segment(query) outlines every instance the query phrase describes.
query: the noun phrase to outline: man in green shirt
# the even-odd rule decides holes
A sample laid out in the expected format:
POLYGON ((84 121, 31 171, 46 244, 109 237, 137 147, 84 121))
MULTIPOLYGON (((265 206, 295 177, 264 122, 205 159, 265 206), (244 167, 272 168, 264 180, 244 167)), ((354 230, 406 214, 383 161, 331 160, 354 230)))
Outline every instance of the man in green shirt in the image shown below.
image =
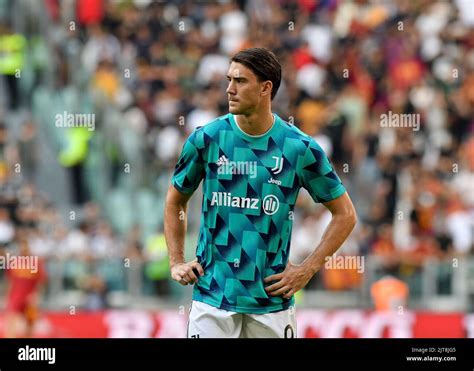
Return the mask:
POLYGON ((227 76, 228 88, 229 113, 195 130, 185 142, 168 191, 165 210, 165 230, 172 278, 183 285, 194 284, 193 303, 191 308, 188 329, 188 337, 296 337, 296 327, 293 295, 303 288, 324 263, 342 244, 356 224, 356 213, 347 192, 324 152, 314 139, 271 112, 271 102, 278 90, 281 79, 281 67, 274 54, 263 48, 250 48, 233 55, 227 76), (288 261, 294 208, 300 187, 307 190, 315 202, 324 204, 332 214, 332 219, 321 241, 312 254, 299 266, 288 261), (200 230, 196 253, 197 260, 184 262, 184 243, 186 223, 181 216, 186 212, 187 202, 202 180, 203 198, 200 230))

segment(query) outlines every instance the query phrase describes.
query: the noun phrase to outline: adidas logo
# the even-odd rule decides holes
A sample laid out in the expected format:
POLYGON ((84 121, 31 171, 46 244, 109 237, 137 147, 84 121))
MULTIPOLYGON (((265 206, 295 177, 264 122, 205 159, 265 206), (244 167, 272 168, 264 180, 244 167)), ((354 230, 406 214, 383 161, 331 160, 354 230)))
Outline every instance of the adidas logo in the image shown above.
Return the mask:
POLYGON ((229 161, 224 154, 223 156, 222 156, 218 159, 217 164, 218 166, 222 166, 224 164, 228 163, 229 161))

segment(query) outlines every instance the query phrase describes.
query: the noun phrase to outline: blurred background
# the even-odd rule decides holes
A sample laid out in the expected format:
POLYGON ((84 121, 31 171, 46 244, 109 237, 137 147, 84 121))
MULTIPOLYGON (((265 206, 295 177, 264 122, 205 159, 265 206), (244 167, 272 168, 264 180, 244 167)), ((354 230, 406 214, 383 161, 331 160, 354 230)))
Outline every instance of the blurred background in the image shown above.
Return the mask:
MULTIPOLYGON (((275 52, 283 67, 283 82, 273 104, 273 111, 317 140, 329 156, 355 204, 359 218, 357 226, 336 256, 358 258, 357 266, 329 266, 319 272, 296 298, 300 337, 474 337, 474 1, 377 0, 228 0, 214 1, 0 0, 0 255, 25 253, 40 257, 41 279, 32 278, 37 294, 35 315, 22 314, 31 325, 29 336, 66 337, 183 337, 192 290, 171 281, 163 232, 164 196, 184 140, 194 129, 227 112, 226 75, 231 55, 245 47, 264 46, 275 52), (419 131, 412 127, 383 127, 381 116, 411 114, 419 120, 419 131), (88 127, 65 127, 69 113, 89 118, 88 127)), ((317 246, 331 214, 302 190, 295 210, 291 260, 298 264, 317 246)), ((8 302, 16 279, 0 268, 0 336, 26 336, 27 332, 9 332, 8 302)), ((199 225, 201 198, 200 189, 190 202, 186 257, 193 258, 199 225)))

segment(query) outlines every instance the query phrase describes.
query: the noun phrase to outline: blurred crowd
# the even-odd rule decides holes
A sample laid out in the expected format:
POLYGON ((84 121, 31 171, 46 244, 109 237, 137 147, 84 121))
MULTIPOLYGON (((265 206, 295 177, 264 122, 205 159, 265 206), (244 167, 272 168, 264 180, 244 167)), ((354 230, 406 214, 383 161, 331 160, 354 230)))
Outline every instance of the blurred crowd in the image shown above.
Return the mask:
MULTIPOLYGON (((316 139, 326 151, 354 201, 359 217, 357 228, 338 254, 372 256, 378 260, 382 271, 402 278, 416 274, 428 259, 450 260, 473 254, 474 211, 474 8, 471 0, 440 1, 420 0, 371 1, 367 0, 274 0, 197 2, 185 0, 166 1, 47 0, 43 2, 2 1, 0 38, 9 38, 9 53, 18 56, 3 64, 0 107, 0 247, 13 249, 17 229, 26 228, 32 251, 46 258, 88 262, 80 269, 72 264, 64 274, 65 284, 101 293, 110 283, 95 263, 114 258, 125 271, 127 258, 144 263, 144 276, 154 283, 153 293, 168 294, 166 252, 161 226, 165 191, 183 142, 194 129, 227 112, 226 77, 230 56, 245 47, 262 46, 273 50, 283 66, 282 85, 272 104, 275 112, 316 139), (49 161, 65 170, 69 201, 77 215, 36 183, 46 162, 45 147, 53 154, 49 161), (94 113, 94 129, 57 127, 55 119, 61 113, 94 113), (419 120, 419 127, 382 127, 381 116, 414 114, 419 120), (16 17, 4 16, 14 9, 16 17), (140 206, 151 216, 143 217, 140 206)), ((330 220, 330 212, 308 201, 310 197, 302 190, 294 220, 292 260, 301 262, 316 246, 330 220)), ((325 270, 309 285, 336 291, 360 287, 363 275, 355 269, 325 270)), ((190 212, 192 233, 197 233, 199 201, 190 212)), ((55 189, 55 177, 49 177, 50 190, 55 189)))

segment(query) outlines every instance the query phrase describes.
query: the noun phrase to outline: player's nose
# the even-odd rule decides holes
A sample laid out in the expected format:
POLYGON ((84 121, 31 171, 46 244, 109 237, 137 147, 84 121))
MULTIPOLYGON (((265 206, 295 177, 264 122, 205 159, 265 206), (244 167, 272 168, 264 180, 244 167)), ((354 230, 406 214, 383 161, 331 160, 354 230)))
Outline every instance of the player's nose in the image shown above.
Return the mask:
POLYGON ((236 93, 235 85, 231 82, 230 81, 226 90, 227 95, 228 94, 235 95, 236 93))

